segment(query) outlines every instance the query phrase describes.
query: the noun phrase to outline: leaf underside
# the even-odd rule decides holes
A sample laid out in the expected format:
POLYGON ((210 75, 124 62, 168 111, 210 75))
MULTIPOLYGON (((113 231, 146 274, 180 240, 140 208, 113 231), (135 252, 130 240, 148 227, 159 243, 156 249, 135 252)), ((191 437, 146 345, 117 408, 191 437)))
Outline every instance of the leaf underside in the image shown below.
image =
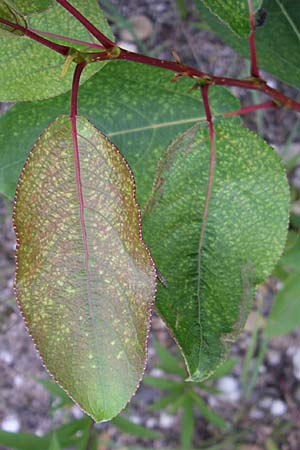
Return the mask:
POLYGON ((235 121, 226 119, 216 123, 216 162, 211 197, 204 234, 204 244, 200 248, 200 234, 207 189, 210 159, 210 147, 207 127, 200 124, 193 127, 174 142, 166 151, 158 166, 151 199, 143 217, 143 227, 145 239, 151 251, 158 270, 166 280, 166 286, 159 285, 156 307, 179 345, 185 359, 191 380, 198 381, 205 379, 214 371, 227 355, 230 344, 241 331, 252 303, 255 285, 263 281, 272 269, 282 252, 286 238, 289 204, 289 192, 285 173, 275 152, 255 135, 235 121))
POLYGON ((135 392, 144 370, 146 355, 146 342, 150 321, 151 306, 155 292, 155 269, 148 251, 141 237, 139 212, 135 197, 135 186, 128 166, 116 147, 85 118, 77 117, 77 124, 80 170, 75 164, 70 117, 62 116, 51 124, 38 141, 32 151, 21 176, 16 196, 14 222, 18 241, 17 258, 16 292, 21 310, 36 345, 49 371, 76 402, 97 421, 107 420, 118 414, 135 392), (78 172, 82 189, 82 200, 80 202, 78 172))

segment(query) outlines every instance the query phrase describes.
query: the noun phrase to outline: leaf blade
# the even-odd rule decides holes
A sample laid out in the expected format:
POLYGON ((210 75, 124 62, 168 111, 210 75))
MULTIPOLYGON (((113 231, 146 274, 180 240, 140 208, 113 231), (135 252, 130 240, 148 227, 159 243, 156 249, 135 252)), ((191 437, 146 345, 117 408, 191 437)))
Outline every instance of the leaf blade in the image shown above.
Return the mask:
POLYGON ((167 287, 159 286, 156 304, 156 309, 167 325, 182 351, 192 381, 201 381, 209 376, 225 358, 231 341, 236 338, 243 326, 251 306, 254 286, 262 281, 270 273, 284 246, 287 229, 289 204, 289 193, 287 181, 279 159, 271 149, 252 133, 242 127, 235 121, 221 120, 216 124, 217 160, 212 195, 207 217, 200 272, 198 265, 198 252, 203 213, 205 207, 210 158, 209 136, 206 127, 195 126, 175 141, 166 151, 159 164, 153 187, 152 206, 143 217, 143 222, 145 237, 158 268, 167 282, 167 287), (273 221, 277 240, 273 240, 268 231, 271 216, 273 221), (278 201, 276 207, 268 200, 274 196, 278 201), (197 288, 200 277, 200 292, 197 288))
POLYGON ((155 291, 155 270, 149 253, 141 238, 139 214, 134 192, 134 182, 127 164, 115 147, 85 117, 77 117, 78 148, 81 168, 81 179, 89 257, 87 267, 82 224, 79 211, 82 206, 78 197, 75 161, 70 117, 61 115, 43 134, 31 154, 21 177, 16 198, 14 221, 18 238, 16 288, 21 309, 37 347, 48 369, 76 402, 97 421, 107 420, 114 416, 124 407, 136 390, 144 370, 146 355, 146 343, 150 322, 151 307, 155 291), (30 223, 30 233, 25 231, 30 223))

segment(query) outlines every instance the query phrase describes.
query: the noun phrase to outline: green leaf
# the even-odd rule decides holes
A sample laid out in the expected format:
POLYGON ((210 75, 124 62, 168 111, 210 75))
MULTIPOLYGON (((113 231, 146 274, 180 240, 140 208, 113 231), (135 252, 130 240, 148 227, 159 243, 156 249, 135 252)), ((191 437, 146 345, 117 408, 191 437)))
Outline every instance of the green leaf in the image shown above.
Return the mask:
MULTIPOLYGON (((298 87, 300 78, 300 54, 299 50, 300 32, 300 10, 298 0, 264 0, 262 5, 267 12, 267 16, 264 25, 256 28, 256 47, 259 67, 269 72, 288 84, 298 87)), ((205 21, 214 32, 217 33, 224 42, 232 47, 245 58, 250 58, 248 39, 240 38, 214 16, 203 4, 201 0, 194 0, 200 12, 201 19, 205 21)))
POLYGON ((184 388, 185 384, 184 382, 179 382, 179 381, 162 378, 158 378, 149 376, 144 376, 143 381, 145 384, 153 387, 157 389, 166 390, 181 390, 184 388))
MULTIPOLYGON (((248 4, 248 0, 232 0, 228 1, 218 0, 201 0, 209 9, 216 16, 223 22, 227 25, 236 33, 240 36, 245 37, 249 36, 250 30, 249 11, 248 4)), ((252 3, 254 12, 259 9, 262 3, 262 0, 253 0, 252 3)))
POLYGON ((195 425, 195 421, 193 413, 193 402, 190 396, 186 396, 184 401, 183 414, 181 420, 181 440, 182 450, 190 450, 191 448, 195 425))
POLYGON ((117 416, 119 417, 115 417, 112 421, 113 426, 114 425, 123 432, 135 436, 145 439, 159 439, 162 435, 159 433, 132 422, 128 420, 121 416, 117 416))
MULTIPOLYGON (((8 102, 12 101, 39 100, 56 96, 71 89, 72 81, 72 70, 69 70, 65 78, 61 78, 62 69, 65 61, 63 57, 50 49, 26 37, 20 37, 16 39, 3 38, 0 41, 1 76, 0 93, 0 100, 8 102)), ((38 14, 34 14, 27 19, 30 27, 44 32, 48 32, 89 42, 94 42, 91 36, 82 25, 71 16, 69 12, 65 11, 59 4, 55 3, 51 8, 38 14)), ((112 34, 104 16, 96 0, 73 0, 72 3, 106 35, 112 39, 112 34)), ((82 78, 82 83, 98 71, 103 68, 106 63, 92 63, 85 69, 82 78)))
POLYGON ((216 163, 206 223, 203 233, 203 246, 200 247, 202 220, 205 208, 210 166, 210 144, 207 126, 202 124, 196 125, 176 140, 165 152, 158 166, 151 198, 143 218, 144 237, 151 251, 159 271, 166 279, 167 287, 159 285, 156 305, 156 309, 167 325, 182 351, 192 381, 201 381, 213 373, 226 357, 231 343, 240 333, 252 304, 254 287, 268 276, 283 250, 287 231, 289 204, 289 192, 287 180, 281 162, 275 152, 258 137, 234 120, 222 119, 215 121, 216 141, 216 163))
POLYGON ((180 389, 178 393, 178 391, 172 393, 171 395, 165 396, 153 403, 151 405, 148 409, 150 411, 159 411, 164 409, 169 406, 174 404, 178 399, 178 398, 182 396, 182 389, 180 389))
POLYGON ((58 440, 55 433, 53 433, 50 445, 48 448, 48 450, 61 450, 61 448, 59 444, 58 440))
POLYGON ((26 450, 45 450, 45 441, 40 437, 26 433, 17 433, 7 432, 0 429, 0 445, 4 446, 9 449, 26 450))
POLYGON ((285 271, 290 272, 295 272, 300 273, 300 233, 290 232, 289 234, 289 238, 287 247, 280 261, 280 265, 284 268, 285 271))
POLYGON ((161 345, 157 339, 153 340, 156 352, 160 362, 159 365, 160 368, 167 373, 173 374, 185 378, 186 376, 186 370, 182 367, 180 365, 180 359, 175 357, 167 350, 161 345))
MULTIPOLYGON (((10 0, 0 0, 0 17, 11 22, 22 26, 26 26, 26 22, 24 18, 16 8, 14 3, 10 0)), ((0 37, 7 37, 7 38, 19 36, 24 34, 22 32, 0 22, 0 37)))
POLYGON ((300 305, 300 280, 299 273, 295 273, 290 275, 285 282, 283 287, 277 294, 274 299, 271 311, 267 323, 265 331, 266 335, 269 337, 279 336, 287 334, 295 329, 299 325, 300 305))
POLYGON ((31 0, 13 0, 14 4, 15 4, 19 11, 26 15, 38 12, 45 10, 50 7, 53 3, 51 0, 40 0, 36 1, 36 0, 34 2, 31 0))
POLYGON ((16 291, 21 309, 37 347, 48 369, 76 402, 97 421, 110 419, 124 407, 135 391, 143 373, 146 356, 146 342, 150 318, 150 312, 155 290, 155 270, 148 251, 141 238, 139 212, 134 193, 135 188, 131 172, 116 147, 84 117, 77 117, 78 155, 73 145, 71 122, 69 116, 62 116, 52 123, 36 144, 28 159, 20 180, 16 197, 14 220, 18 242, 17 259, 16 291))
MULTIPOLYGON (((116 144, 128 161, 135 175, 138 199, 142 206, 150 192, 157 162, 166 146, 178 135, 189 128, 199 120, 205 120, 205 116, 198 92, 188 92, 194 81, 182 79, 176 83, 169 82, 174 75, 160 69, 122 61, 116 61, 107 65, 96 75, 79 89, 79 111, 86 116, 116 144)), ((69 114, 70 95, 66 94, 43 102, 18 104, 0 118, 0 192, 13 199, 19 174, 30 150, 41 133, 59 114, 69 114)), ((214 115, 239 108, 238 102, 226 89, 214 87, 210 99, 214 115)))
POLYGON ((210 423, 221 429, 228 429, 228 424, 218 415, 209 408, 206 404, 195 392, 191 391, 189 393, 191 397, 198 407, 203 417, 210 423))

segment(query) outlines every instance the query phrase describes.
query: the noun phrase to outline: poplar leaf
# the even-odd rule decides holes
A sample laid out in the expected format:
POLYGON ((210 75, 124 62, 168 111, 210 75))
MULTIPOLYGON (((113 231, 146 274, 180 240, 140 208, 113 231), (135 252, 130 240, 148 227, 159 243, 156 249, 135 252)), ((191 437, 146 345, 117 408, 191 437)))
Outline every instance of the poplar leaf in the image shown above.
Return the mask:
MULTIPOLYGON (((209 9, 209 10, 238 35, 242 37, 247 37, 250 32, 250 28, 249 11, 248 0, 232 0, 228 1, 218 0, 201 0, 209 9)), ((252 0, 252 3, 254 12, 258 10, 262 4, 262 0, 252 0)))
MULTIPOLYGON (((1 63, 0 86, 0 100, 6 102, 39 100, 57 96, 71 89, 73 70, 69 71, 62 80, 61 76, 62 70, 66 59, 47 47, 25 36, 21 36, 16 39, 10 39, 0 35, 0 57, 1 63)), ((93 43, 97 40, 67 11, 54 1, 51 7, 29 16, 24 15, 30 28, 44 32, 48 32, 68 38, 73 38, 87 42, 93 43)), ((72 5, 76 8, 108 37, 113 40, 113 35, 102 11, 99 7, 97 0, 72 0, 72 5)), ((88 64, 81 78, 81 84, 104 67, 107 62, 102 62, 95 64, 88 64)), ((72 49, 87 50, 81 45, 71 44, 72 49)), ((49 39, 64 45, 69 45, 64 40, 49 39)), ((42 8, 39 1, 36 7, 42 8)), ((20 2, 26 6, 24 1, 20 2)))
MULTIPOLYGON (((13 24, 17 24, 22 26, 26 26, 26 22, 24 18, 16 8, 14 3, 10 0, 0 0, 0 17, 13 23, 13 24)), ((7 25, 0 22, 0 37, 16 37, 24 34, 22 32, 7 25)))
POLYGON ((71 121, 68 116, 60 116, 42 135, 31 152, 19 181, 15 202, 14 222, 17 236, 17 261, 16 292, 21 310, 36 345, 49 371, 80 407, 97 421, 109 420, 120 412, 135 392, 144 370, 146 355, 146 343, 150 322, 151 307, 155 293, 156 277, 153 262, 141 236, 140 215, 135 196, 135 187, 132 175, 126 162, 115 146, 84 117, 77 117, 78 155, 73 144, 71 121))
POLYGON ((201 381, 213 373, 227 355, 232 341, 237 337, 243 327, 252 303, 255 286, 268 276, 282 252, 286 240, 289 206, 289 191, 286 176, 279 158, 273 150, 254 134, 243 127, 235 120, 223 119, 215 122, 216 140, 216 161, 211 194, 204 232, 203 246, 200 246, 210 167, 210 141, 207 127, 200 124, 195 126, 179 137, 165 152, 158 166, 152 194, 143 214, 143 227, 145 238, 153 256, 159 272, 165 279, 165 285, 159 284, 156 306, 158 312, 166 323, 182 351, 192 381, 201 381))

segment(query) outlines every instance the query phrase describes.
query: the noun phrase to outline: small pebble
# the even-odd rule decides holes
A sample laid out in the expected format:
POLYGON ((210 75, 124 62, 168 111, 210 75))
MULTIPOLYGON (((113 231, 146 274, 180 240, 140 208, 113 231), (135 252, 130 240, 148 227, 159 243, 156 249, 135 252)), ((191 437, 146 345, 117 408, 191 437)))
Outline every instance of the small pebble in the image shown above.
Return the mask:
POLYGON ((226 376, 218 380, 217 386, 218 388, 221 392, 219 396, 222 400, 226 400, 233 403, 239 400, 241 395, 238 382, 235 378, 230 376, 226 376))
POLYGON ((1 428, 3 431, 12 432, 18 432, 20 429, 20 423, 18 419, 15 415, 11 415, 4 418, 4 419, 1 424, 1 428))
POLYGON ((136 415, 131 415, 130 417, 130 421, 133 423, 138 425, 141 424, 142 421, 140 417, 136 415))
POLYGON ((293 353, 292 357, 293 369, 293 373, 296 379, 299 380, 300 380, 300 349, 298 349, 293 353))
POLYGON ((258 420, 263 418, 265 414, 264 413, 264 412, 258 409, 255 408, 251 410, 249 416, 252 419, 258 420))
POLYGON ((273 416, 280 416, 284 415, 287 410, 287 405, 282 401, 278 399, 273 401, 271 406, 270 411, 273 416))
POLYGON ((147 419, 146 422, 146 427, 149 428, 153 428, 157 425, 157 421, 156 418, 152 417, 151 417, 147 419))
POLYGON ((23 385, 24 381, 22 377, 23 376, 17 375, 14 378, 14 383, 16 387, 18 387, 22 385, 23 385))
POLYGON ((271 366, 275 366, 279 365, 281 360, 280 353, 274 350, 270 350, 267 355, 267 357, 268 361, 271 366))
POLYGON ((0 359, 5 362, 5 363, 9 365, 10 364, 13 362, 13 358, 12 354, 5 350, 2 350, 0 353, 0 359))
POLYGON ((175 419, 174 417, 170 415, 163 412, 160 417, 159 420, 159 424, 161 428, 166 429, 170 428, 173 426, 175 419))
POLYGON ((76 405, 73 405, 71 409, 72 415, 77 419, 81 419, 84 415, 84 414, 80 408, 76 405))
POLYGON ((270 397, 266 397, 264 398, 259 402, 259 406, 264 409, 270 409, 271 406, 273 402, 273 399, 270 397))
POLYGON ((155 368, 150 371, 150 375, 156 378, 161 378, 164 374, 164 373, 161 369, 155 368))

